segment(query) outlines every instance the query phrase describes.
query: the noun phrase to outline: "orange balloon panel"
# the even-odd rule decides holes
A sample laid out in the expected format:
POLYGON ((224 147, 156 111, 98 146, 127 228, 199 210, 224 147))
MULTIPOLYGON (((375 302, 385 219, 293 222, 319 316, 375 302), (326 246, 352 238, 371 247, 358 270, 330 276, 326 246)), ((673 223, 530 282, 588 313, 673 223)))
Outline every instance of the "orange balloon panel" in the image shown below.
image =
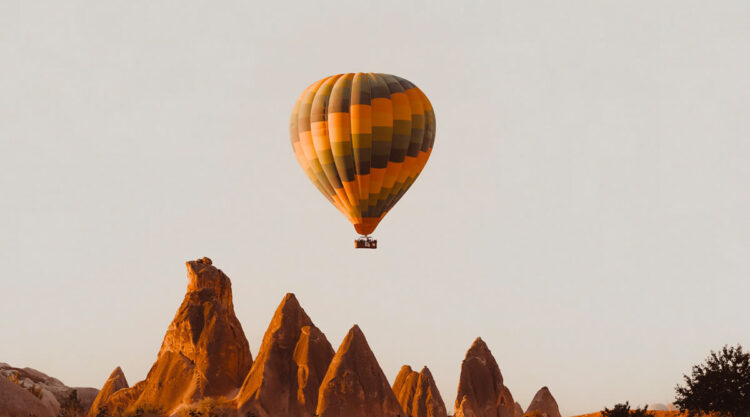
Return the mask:
POLYGON ((290 123, 291 142, 299 164, 310 180, 332 204, 346 216, 359 234, 370 235, 382 219, 411 186, 424 167, 431 153, 435 136, 435 114, 425 94, 409 81, 395 75, 370 73, 350 73, 331 76, 315 82, 303 91, 293 108, 290 123))

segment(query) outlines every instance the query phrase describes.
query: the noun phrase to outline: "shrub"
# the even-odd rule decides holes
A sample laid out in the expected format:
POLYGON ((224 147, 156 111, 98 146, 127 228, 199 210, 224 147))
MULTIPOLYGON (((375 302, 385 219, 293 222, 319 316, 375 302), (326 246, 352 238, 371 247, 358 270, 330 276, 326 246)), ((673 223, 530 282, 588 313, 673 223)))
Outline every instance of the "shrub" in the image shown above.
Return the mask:
POLYGON ((181 410, 178 414, 181 417, 227 417, 236 415, 236 411, 229 402, 229 401, 224 398, 206 398, 196 403, 190 408, 181 410))
POLYGON ((602 412, 602 417, 649 417, 654 416, 647 412, 648 406, 646 406, 643 408, 638 408, 631 410, 628 400, 625 404, 620 403, 616 404, 612 409, 605 408, 602 412))

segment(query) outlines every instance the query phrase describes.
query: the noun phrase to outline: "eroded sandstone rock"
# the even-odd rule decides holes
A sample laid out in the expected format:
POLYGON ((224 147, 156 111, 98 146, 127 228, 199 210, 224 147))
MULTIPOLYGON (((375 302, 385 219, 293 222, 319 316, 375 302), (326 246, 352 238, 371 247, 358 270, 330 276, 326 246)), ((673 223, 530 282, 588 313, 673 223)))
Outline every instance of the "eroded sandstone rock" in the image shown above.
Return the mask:
MULTIPOLYGON (((75 390, 78 399, 84 411, 88 411, 98 391, 94 388, 78 387, 69 387, 58 379, 32 368, 17 368, 5 363, 0 363, 0 381, 4 381, 0 387, 0 416, 6 417, 2 414, 2 410, 16 410, 24 417, 31 413, 39 417, 56 416, 60 410, 60 404, 75 390), (23 412, 24 408, 28 408, 29 412, 23 412)), ((8 416, 16 412, 7 411, 8 416)))
POLYGON ((107 400, 117 391, 125 388, 129 388, 129 385, 123 372, 119 366, 110 374, 110 375, 94 400, 88 412, 88 416, 92 417, 97 415, 99 408, 104 406, 107 400))
POLYGON ((514 417, 515 402, 508 388, 503 385, 503 378, 498 365, 490 350, 481 338, 477 338, 468 351, 462 365, 457 397, 455 404, 455 417, 514 417))
POLYGON ((447 417, 447 413, 445 405, 430 371, 426 366, 418 373, 412 370, 410 366, 404 365, 401 369, 394 383, 393 388, 396 397, 405 413, 405 417, 447 417))
POLYGON ((333 349, 323 333, 316 327, 300 305, 294 294, 289 293, 284 298, 276 311, 266 332, 257 357, 237 397, 237 404, 243 417, 248 412, 259 417, 312 417, 316 410, 320 384, 334 355, 333 349))
POLYGON ((319 417, 389 417, 406 416, 367 342, 366 338, 359 327, 355 325, 350 330, 337 351, 322 382, 318 399, 317 413, 319 417))
POLYGON ((252 365, 252 357, 241 325, 235 315, 232 298, 231 282, 225 274, 213 266, 209 258, 186 262, 189 280, 185 297, 166 333, 156 361, 145 379, 132 387, 115 391, 104 403, 111 412, 120 412, 142 406, 158 407, 168 413, 172 413, 181 406, 192 404, 206 397, 219 398, 235 395, 252 365))
POLYGON ((526 411, 526 415, 534 414, 543 417, 561 417, 557 402, 556 401, 547 387, 545 386, 540 389, 535 395, 526 411))

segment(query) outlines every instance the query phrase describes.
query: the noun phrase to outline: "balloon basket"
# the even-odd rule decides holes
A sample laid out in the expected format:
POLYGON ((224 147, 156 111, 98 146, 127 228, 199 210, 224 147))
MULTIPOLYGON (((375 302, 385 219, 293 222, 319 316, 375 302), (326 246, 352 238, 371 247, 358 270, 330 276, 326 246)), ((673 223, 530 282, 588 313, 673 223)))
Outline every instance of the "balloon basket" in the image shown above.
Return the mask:
POLYGON ((360 249, 376 249, 377 247, 377 240, 374 239, 368 236, 360 236, 359 238, 355 239, 355 248, 360 249))

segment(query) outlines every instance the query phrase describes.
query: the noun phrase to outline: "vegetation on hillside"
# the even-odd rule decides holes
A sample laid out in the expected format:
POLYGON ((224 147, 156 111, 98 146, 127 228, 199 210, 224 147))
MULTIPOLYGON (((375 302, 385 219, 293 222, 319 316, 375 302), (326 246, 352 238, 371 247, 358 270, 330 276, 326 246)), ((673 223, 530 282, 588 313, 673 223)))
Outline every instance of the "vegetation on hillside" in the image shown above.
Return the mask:
POLYGON ((236 415, 236 411, 226 399, 222 398, 205 398, 193 406, 178 413, 179 417, 227 417, 236 415))
POLYGON ((627 400, 624 404, 622 403, 615 404, 612 409, 606 408, 601 412, 602 417, 651 417, 654 415, 648 412, 648 406, 641 408, 631 409, 630 405, 627 400))

